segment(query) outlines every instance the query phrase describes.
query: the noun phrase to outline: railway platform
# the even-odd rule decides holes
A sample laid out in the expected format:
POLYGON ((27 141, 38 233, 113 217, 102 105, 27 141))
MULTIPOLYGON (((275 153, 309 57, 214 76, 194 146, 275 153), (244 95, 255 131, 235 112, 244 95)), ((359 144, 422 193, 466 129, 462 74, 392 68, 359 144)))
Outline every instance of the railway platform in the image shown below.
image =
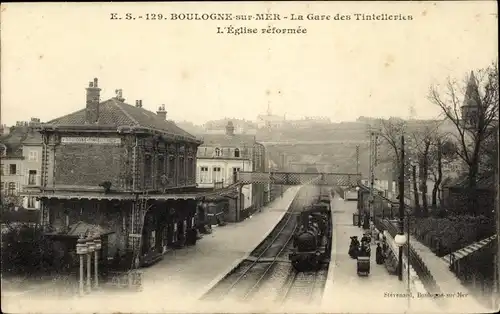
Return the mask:
MULTIPOLYGON (((168 252, 162 261, 148 268, 143 269, 143 290, 139 292, 123 292, 111 293, 107 291, 94 291, 83 297, 72 297, 60 298, 41 293, 37 295, 18 295, 14 297, 2 296, 3 309, 7 312, 67 313, 71 312, 88 313, 132 312, 145 313, 176 312, 206 312, 211 310, 197 301, 200 297, 250 254, 283 217, 301 186, 296 186, 288 189, 283 195, 249 218, 242 222, 231 224, 215 229, 213 233, 205 236, 194 246, 168 252)), ((238 310, 231 307, 228 311, 233 312, 238 310)))
POLYGON ((416 292, 412 292, 413 298, 407 298, 407 288, 404 282, 398 280, 397 276, 389 274, 384 265, 377 265, 375 261, 376 244, 372 244, 372 250, 369 276, 357 276, 357 261, 349 256, 348 252, 351 236, 357 236, 360 240, 364 230, 354 225, 352 219, 353 213, 357 212, 355 201, 345 201, 337 196, 332 200, 333 226, 333 234, 331 260, 322 300, 322 312, 339 313, 369 313, 402 313, 406 312, 433 313, 442 311, 430 298, 418 298, 416 292))

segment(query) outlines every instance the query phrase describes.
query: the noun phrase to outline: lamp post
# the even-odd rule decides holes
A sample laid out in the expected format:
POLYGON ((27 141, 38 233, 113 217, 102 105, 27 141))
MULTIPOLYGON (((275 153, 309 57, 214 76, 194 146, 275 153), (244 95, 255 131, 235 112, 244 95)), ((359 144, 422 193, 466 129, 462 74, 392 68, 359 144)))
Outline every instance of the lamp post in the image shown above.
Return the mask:
POLYGON ((80 296, 84 296, 84 256, 87 252, 87 247, 85 243, 85 238, 84 240, 83 235, 80 235, 79 239, 77 240, 76 251, 78 256, 79 254, 79 267, 79 292, 80 296))
POLYGON ((87 238, 86 244, 87 246, 87 292, 90 293, 91 291, 91 266, 92 252, 93 254, 95 248, 94 245, 93 241, 90 235, 87 238))
MULTIPOLYGON (((406 235, 404 234, 399 234, 397 235, 396 235, 394 240, 399 249, 400 257, 399 263, 400 267, 399 272, 399 279, 403 281, 402 274, 403 274, 402 269, 402 250, 403 246, 407 243, 408 239, 406 235)), ((407 272, 407 286, 408 302, 408 306, 409 308, 410 296, 410 290, 411 292, 410 285, 410 274, 409 253, 409 243, 407 246, 408 252, 406 264, 407 272)))
MULTIPOLYGON (((399 186, 399 228, 400 233, 395 237, 400 236, 400 240, 402 240, 401 236, 404 236, 404 204, 404 179, 405 165, 404 134, 401 137, 401 163, 400 167, 399 186)), ((402 257, 403 255, 402 246, 399 246, 399 248, 398 276, 399 280, 401 281, 403 280, 402 275, 403 275, 402 270, 402 257)), ((406 243, 406 238, 405 241, 406 243)))
POLYGON ((99 236, 98 236, 94 239, 95 251, 94 261, 95 277, 95 282, 94 284, 95 288, 98 288, 99 281, 98 278, 98 253, 102 246, 101 244, 101 240, 99 236))

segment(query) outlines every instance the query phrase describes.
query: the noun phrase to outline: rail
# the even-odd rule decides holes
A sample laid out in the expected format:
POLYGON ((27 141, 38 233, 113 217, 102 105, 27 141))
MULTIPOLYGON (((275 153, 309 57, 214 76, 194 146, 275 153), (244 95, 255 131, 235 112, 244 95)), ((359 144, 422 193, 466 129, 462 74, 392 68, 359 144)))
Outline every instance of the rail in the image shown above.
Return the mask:
POLYGON ((312 303, 315 299, 317 291, 322 289, 323 287, 318 287, 319 283, 324 286, 327 278, 328 271, 322 268, 321 270, 309 272, 299 272, 291 271, 283 288, 284 290, 280 299, 280 303, 283 304, 291 300, 302 303, 312 303))
MULTIPOLYGON (((296 225, 290 235, 271 262, 262 273, 257 280, 253 286, 246 293, 243 298, 243 300, 248 300, 258 288, 261 284, 266 276, 273 267, 291 240, 297 228, 296 225)), ((260 254, 258 258, 253 263, 247 271, 242 275, 244 275, 257 263, 258 263, 264 254, 276 241, 280 234, 278 234, 275 239, 262 254, 260 254)), ((287 222, 283 228, 280 232, 281 233, 288 224, 290 219, 290 217, 287 222)), ((238 278, 240 279, 243 277, 241 276, 238 278)), ((292 217, 292 214, 289 215, 292 217)))
MULTIPOLYGON (((266 277, 271 271, 276 264, 281 261, 283 253, 289 246, 297 227, 295 212, 300 208, 305 199, 309 199, 308 195, 310 192, 300 189, 295 197, 288 211, 268 237, 262 241, 260 245, 255 248, 251 258, 249 257, 244 260, 218 283, 203 295, 201 299, 217 301, 221 301, 231 295, 238 299, 247 301, 258 291, 263 283, 267 282, 266 277), (248 280, 251 275, 252 279, 248 280)), ((314 183, 313 179, 308 183, 314 183)))

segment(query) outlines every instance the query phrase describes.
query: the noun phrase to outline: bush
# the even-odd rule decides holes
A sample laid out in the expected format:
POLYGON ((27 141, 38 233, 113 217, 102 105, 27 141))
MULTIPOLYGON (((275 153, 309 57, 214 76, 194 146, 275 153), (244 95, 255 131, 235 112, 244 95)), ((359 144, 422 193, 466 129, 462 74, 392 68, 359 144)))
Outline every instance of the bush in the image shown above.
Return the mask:
POLYGON ((43 236, 40 228, 27 225, 23 225, 16 227, 9 227, 9 230, 2 234, 2 273, 33 275, 45 271, 51 267, 52 263, 53 251, 51 243, 46 239, 43 236))
POLYGON ((417 218, 413 218, 410 224, 413 234, 439 256, 443 256, 460 249, 494 234, 494 224, 492 220, 484 216, 477 216, 462 215, 458 216, 450 216, 443 218, 435 217, 417 218))

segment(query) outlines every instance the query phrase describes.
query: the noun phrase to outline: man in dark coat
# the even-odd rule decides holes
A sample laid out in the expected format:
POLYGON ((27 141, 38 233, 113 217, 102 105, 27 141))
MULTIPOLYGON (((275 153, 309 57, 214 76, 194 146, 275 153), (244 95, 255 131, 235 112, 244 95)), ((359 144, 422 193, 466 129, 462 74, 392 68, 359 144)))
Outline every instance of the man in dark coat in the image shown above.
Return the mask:
POLYGON ((382 247, 381 248, 380 243, 377 243, 376 254, 376 263, 380 265, 384 263, 384 257, 382 247))

